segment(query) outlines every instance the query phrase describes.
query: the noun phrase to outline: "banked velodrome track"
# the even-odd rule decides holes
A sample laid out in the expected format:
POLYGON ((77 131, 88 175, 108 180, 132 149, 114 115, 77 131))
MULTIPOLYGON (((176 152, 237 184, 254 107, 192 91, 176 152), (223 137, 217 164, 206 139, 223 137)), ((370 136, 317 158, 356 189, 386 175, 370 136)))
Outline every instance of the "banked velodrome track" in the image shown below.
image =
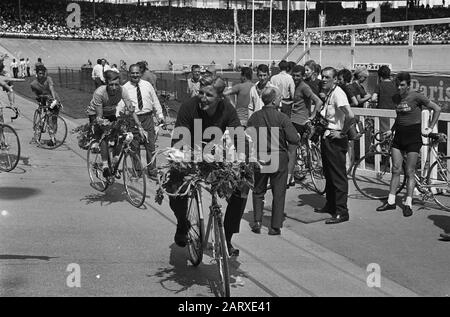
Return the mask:
MULTIPOLYGON (((191 64, 196 63, 207 64, 214 60, 217 65, 227 65, 233 58, 233 45, 209 43, 195 44, 175 43, 141 42, 59 40, 18 39, 6 38, 0 38, 0 52, 8 52, 10 57, 21 58, 29 58, 34 63, 38 57, 42 58, 47 67, 78 67, 90 60, 94 63, 97 58, 105 57, 112 63, 118 64, 121 59, 125 60, 129 64, 144 59, 149 61, 151 69, 160 70, 166 69, 169 59, 175 64, 191 64)), ((394 70, 406 70, 408 66, 408 46, 357 46, 355 53, 355 62, 362 63, 391 63, 394 70)), ((450 45, 422 45, 414 47, 414 71, 450 71, 450 64, 446 58, 450 52, 450 45)), ((351 67, 350 46, 324 46, 322 52, 322 65, 338 67, 351 67)), ((244 59, 251 59, 251 45, 237 45, 237 60, 244 59)), ((269 59, 268 45, 255 45, 254 59, 269 59)), ((286 45, 272 45, 272 59, 280 59, 286 52, 286 45)), ((318 47, 312 47, 311 58, 320 61, 320 55, 318 47)), ((295 60, 301 53, 304 45, 300 45, 294 52, 290 60, 295 60)))

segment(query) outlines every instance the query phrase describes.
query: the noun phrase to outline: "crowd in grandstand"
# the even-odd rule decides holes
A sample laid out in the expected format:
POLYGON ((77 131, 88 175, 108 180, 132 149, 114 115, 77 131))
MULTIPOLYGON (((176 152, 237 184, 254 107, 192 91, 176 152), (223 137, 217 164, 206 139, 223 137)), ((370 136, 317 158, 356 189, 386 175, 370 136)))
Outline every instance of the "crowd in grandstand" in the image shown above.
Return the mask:
MULTIPOLYGON (((233 43, 234 37, 233 10, 214 9, 163 7, 150 6, 120 5, 108 3, 96 3, 94 11, 92 2, 79 2, 81 9, 81 28, 68 28, 66 21, 68 14, 66 10, 67 1, 35 0, 23 1, 20 14, 16 0, 3 0, 0 4, 0 36, 17 36, 62 39, 145 41, 180 42, 204 42, 233 43)), ((403 28, 357 30, 356 42, 370 44, 406 44, 408 39, 408 30, 403 28)), ((382 8, 381 17, 382 22, 446 17, 450 16, 450 8, 409 9, 407 17, 404 9, 382 8)), ((416 27, 414 41, 419 44, 434 43, 448 43, 450 39, 450 25, 416 27)), ((362 9, 343 9, 338 12, 327 12, 326 25, 344 25, 365 23, 369 12, 362 9)), ((269 10, 255 10, 255 43, 265 44, 269 42, 269 10)), ((286 11, 273 9, 272 38, 273 43, 286 43, 286 11)), ((238 21, 240 32, 237 39, 237 43, 252 43, 251 10, 239 10, 238 21)), ((302 35, 303 25, 303 11, 292 11, 290 15, 289 41, 294 42, 302 35)), ((325 32, 322 39, 325 44, 346 44, 350 42, 350 31, 325 32)), ((307 17, 308 27, 317 27, 319 23, 319 10, 310 10, 307 17)), ((312 43, 318 43, 320 34, 312 35, 312 43)))

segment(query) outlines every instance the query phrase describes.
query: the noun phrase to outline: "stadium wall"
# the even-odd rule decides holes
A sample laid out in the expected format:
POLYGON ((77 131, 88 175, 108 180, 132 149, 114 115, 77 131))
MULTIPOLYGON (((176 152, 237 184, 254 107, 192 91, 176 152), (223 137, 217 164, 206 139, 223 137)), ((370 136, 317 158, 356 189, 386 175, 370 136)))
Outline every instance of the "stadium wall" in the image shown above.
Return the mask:
MULTIPOLYGON (((38 57, 42 58, 45 65, 49 67, 79 67, 90 59, 94 64, 97 58, 106 57, 111 64, 115 62, 118 66, 121 59, 129 64, 144 59, 148 61, 153 70, 163 70, 168 69, 168 61, 171 60, 175 64, 207 64, 214 60, 217 65, 228 65, 233 58, 233 45, 210 43, 193 44, 177 43, 135 42, 89 41, 67 40, 49 40, 0 38, 0 51, 4 50, 10 52, 10 56, 29 58, 34 63, 38 57)), ((355 48, 355 62, 364 63, 387 63, 392 64, 394 70, 408 70, 408 46, 388 46, 362 45, 355 48)), ((447 58, 450 52, 450 45, 420 45, 414 47, 414 71, 450 71, 450 63, 447 58)), ((350 46, 324 46, 322 50, 322 65, 338 67, 351 67, 350 46)), ((237 45, 237 59, 251 59, 251 45, 237 45)), ((255 45, 255 59, 268 59, 268 45, 255 45)), ((278 59, 283 56, 286 51, 286 45, 272 45, 272 59, 278 59)), ((320 51, 317 46, 312 46, 310 58, 320 61, 320 51)), ((292 56, 292 60, 301 54, 304 45, 300 45, 292 56)))

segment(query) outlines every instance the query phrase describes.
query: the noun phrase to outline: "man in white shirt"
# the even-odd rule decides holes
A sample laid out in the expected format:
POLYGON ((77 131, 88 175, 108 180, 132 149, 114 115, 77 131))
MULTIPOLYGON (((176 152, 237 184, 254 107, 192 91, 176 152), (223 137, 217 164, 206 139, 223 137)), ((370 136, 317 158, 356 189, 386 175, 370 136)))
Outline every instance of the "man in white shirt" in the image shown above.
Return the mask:
POLYGON ((192 77, 187 80, 187 92, 190 96, 191 97, 198 95, 200 87, 200 80, 199 82, 201 75, 201 69, 199 65, 192 65, 191 68, 192 77))
POLYGON ((18 78, 19 67, 19 63, 15 61, 17 60, 15 59, 14 58, 10 65, 10 68, 14 78, 18 78))
POLYGON ((287 72, 289 65, 287 61, 283 60, 279 62, 280 73, 271 77, 271 81, 270 79, 271 84, 275 85, 280 90, 282 95, 281 108, 281 112, 285 113, 290 119, 291 115, 291 110, 294 96, 295 92, 295 84, 291 75, 290 76, 287 72))
MULTIPOLYGON (((141 73, 139 65, 134 64, 129 67, 129 75, 130 79, 123 87, 128 93, 134 107, 134 110, 140 121, 142 126, 148 135, 148 139, 145 144, 147 164, 151 162, 152 157, 155 150, 155 128, 152 116, 154 112, 160 122, 164 122, 164 117, 160 103, 156 93, 152 85, 147 81, 141 79, 141 73)), ((148 173, 150 177, 156 177, 155 165, 155 161, 152 165, 148 166, 148 173)))
POLYGON ((323 89, 326 94, 324 106, 320 113, 329 122, 321 141, 321 147, 323 170, 326 181, 326 205, 321 209, 316 209, 315 212, 330 213, 333 217, 327 220, 325 224, 334 224, 344 222, 349 220, 349 216, 347 204, 348 190, 348 181, 346 171, 346 155, 348 147, 348 139, 346 133, 349 125, 354 119, 354 115, 350 107, 346 94, 337 84, 337 70, 331 67, 327 67, 322 70, 322 75, 323 89))
POLYGON ((92 74, 92 79, 94 80, 95 88, 97 88, 100 86, 105 84, 103 70, 102 61, 101 59, 97 59, 97 64, 93 67, 92 74))

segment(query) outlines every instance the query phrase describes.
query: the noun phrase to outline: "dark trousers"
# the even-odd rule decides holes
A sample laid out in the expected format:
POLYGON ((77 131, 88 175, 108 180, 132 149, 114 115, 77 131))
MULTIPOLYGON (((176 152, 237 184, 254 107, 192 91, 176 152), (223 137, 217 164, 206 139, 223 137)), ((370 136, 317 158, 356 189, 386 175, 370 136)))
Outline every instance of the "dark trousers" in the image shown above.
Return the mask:
POLYGON ((99 78, 98 77, 94 79, 95 88, 97 88, 101 86, 102 85, 104 85, 103 81, 99 78))
MULTIPOLYGON (((224 224, 224 228, 226 239, 228 243, 231 241, 231 236, 235 233, 239 233, 241 219, 245 210, 247 200, 248 188, 240 190, 236 190, 231 196, 228 201, 228 204, 225 213, 224 224)), ((170 206, 174 213, 177 219, 178 228, 183 229, 187 228, 187 221, 186 217, 188 206, 188 199, 184 197, 170 197, 169 202, 170 206)), ((204 205, 203 212, 207 210, 204 205)))
POLYGON ((255 181, 252 197, 253 198, 254 218, 254 222, 262 222, 264 203, 264 199, 267 189, 267 183, 270 178, 273 197, 272 208, 271 227, 277 229, 281 228, 284 220, 284 212, 285 204, 286 188, 288 173, 288 153, 280 153, 280 165, 279 170, 275 173, 261 173, 256 170, 254 175, 255 181))
POLYGON ((286 114, 289 118, 291 118, 292 102, 281 101, 281 112, 286 114))
POLYGON ((27 73, 27 77, 30 77, 31 76, 30 71, 30 67, 27 67, 26 69, 27 73))
POLYGON ((333 212, 337 215, 348 215, 347 201, 348 193, 348 181, 346 171, 346 156, 348 145, 348 141, 347 137, 340 139, 332 139, 327 137, 321 140, 321 150, 324 176, 326 180, 326 186, 325 190, 326 194, 326 202, 325 209, 333 212))
POLYGON ((18 76, 19 68, 15 68, 14 66, 13 71, 13 76, 14 78, 18 78, 18 76))
MULTIPOLYGON (((146 161, 148 165, 151 162, 155 148, 155 127, 152 114, 150 113, 146 114, 138 115, 138 117, 144 130, 148 133, 148 138, 147 142, 143 143, 146 151, 146 161)), ((155 169, 156 165, 155 161, 154 163, 148 166, 148 170, 150 170, 155 169)))

